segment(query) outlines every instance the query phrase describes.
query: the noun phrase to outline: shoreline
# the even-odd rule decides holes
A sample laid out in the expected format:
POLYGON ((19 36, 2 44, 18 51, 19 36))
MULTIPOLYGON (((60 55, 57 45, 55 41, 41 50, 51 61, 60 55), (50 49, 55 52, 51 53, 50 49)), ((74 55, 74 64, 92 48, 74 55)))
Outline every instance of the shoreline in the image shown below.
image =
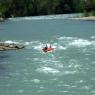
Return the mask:
POLYGON ((0 22, 3 22, 5 19, 6 18, 0 17, 0 22))
POLYGON ((70 19, 82 20, 88 20, 95 21, 95 16, 90 16, 86 17, 78 17, 72 18, 70 19))
MULTIPOLYGON (((50 17, 50 19, 54 17, 54 18, 58 18, 59 17, 67 19, 68 18, 68 19, 75 19, 75 20, 91 20, 91 21, 94 21, 95 20, 95 16, 88 16, 88 17, 85 17, 85 16, 72 16, 72 14, 61 14, 61 15, 60 14, 58 15, 58 14, 57 15, 42 15, 42 16, 26 16, 30 18, 31 17, 35 19, 37 18, 37 19, 41 19, 41 17, 44 17, 46 19, 46 16, 50 17), (65 15, 71 15, 70 17, 67 16, 67 17, 65 15), (63 15, 63 16, 62 15, 63 15), (58 17, 57 16, 58 16, 58 17)), ((13 16, 12 18, 3 18, 3 17, 0 17, 0 22, 2 22, 5 21, 6 19, 11 19, 14 18, 13 16)), ((15 17, 15 18, 20 18, 20 17, 15 17)), ((25 17, 26 18, 26 17, 25 17)))

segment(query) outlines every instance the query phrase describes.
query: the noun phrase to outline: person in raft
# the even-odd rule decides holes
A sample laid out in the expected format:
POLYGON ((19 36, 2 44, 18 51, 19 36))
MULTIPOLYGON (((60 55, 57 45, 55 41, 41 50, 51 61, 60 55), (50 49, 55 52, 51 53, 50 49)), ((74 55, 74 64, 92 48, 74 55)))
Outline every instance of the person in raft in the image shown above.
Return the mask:
POLYGON ((46 45, 43 50, 44 50, 44 51, 48 49, 48 46, 46 45))
POLYGON ((50 47, 49 47, 46 45, 43 49, 44 52, 52 51, 53 49, 50 44, 50 47))

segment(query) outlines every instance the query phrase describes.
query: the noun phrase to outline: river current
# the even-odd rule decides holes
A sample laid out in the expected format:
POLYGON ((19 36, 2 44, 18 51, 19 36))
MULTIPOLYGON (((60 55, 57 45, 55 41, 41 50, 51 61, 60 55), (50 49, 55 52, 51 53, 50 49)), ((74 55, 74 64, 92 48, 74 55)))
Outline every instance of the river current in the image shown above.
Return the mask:
POLYGON ((90 21, 76 20, 65 17, 61 15, 57 16, 50 16, 34 17, 12 18, 4 22, 0 23, 0 40, 6 43, 12 43, 21 44, 25 46, 25 49, 13 51, 0 51, 0 95, 95 95, 95 21, 90 21), (44 53, 41 49, 47 44, 49 47, 50 43, 54 49, 54 51, 49 53, 44 53))

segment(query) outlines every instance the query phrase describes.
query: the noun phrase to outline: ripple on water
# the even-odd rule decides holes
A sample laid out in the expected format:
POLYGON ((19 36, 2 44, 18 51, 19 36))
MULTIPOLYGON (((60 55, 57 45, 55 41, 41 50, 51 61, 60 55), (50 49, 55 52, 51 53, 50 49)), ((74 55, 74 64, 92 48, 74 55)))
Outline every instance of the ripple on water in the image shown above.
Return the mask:
POLYGON ((75 81, 80 84, 80 83, 84 83, 86 81, 82 80, 78 80, 80 81, 75 81))
POLYGON ((91 36, 91 39, 95 39, 95 36, 91 36))
POLYGON ((74 59, 70 59, 69 62, 69 63, 68 67, 71 68, 80 68, 81 67, 78 61, 79 60, 74 59))
MULTIPOLYGON (((84 47, 91 46, 95 46, 95 41, 94 40, 95 36, 91 36, 91 38, 92 40, 83 39, 83 38, 72 37, 68 37, 62 36, 64 37, 59 37, 57 38, 56 36, 56 38, 58 42, 54 42, 54 44, 51 40, 50 43, 52 42, 52 47, 56 49, 54 50, 66 50, 67 48, 72 46, 77 47, 84 47)), ((38 41, 33 41, 25 42, 21 40, 20 41, 16 41, 8 40, 9 41, 5 41, 5 43, 10 43, 23 44, 27 47, 25 48, 31 49, 31 48, 36 50, 40 50, 41 52, 41 50, 46 44, 46 42, 48 46, 49 46, 49 42, 48 44, 47 41, 42 41, 44 42, 37 40, 38 41)))
POLYGON ((66 75, 70 74, 74 74, 78 71, 65 71, 64 74, 66 75))
POLYGON ((95 94, 95 90, 92 90, 91 93, 94 94, 95 94))
POLYGON ((37 70, 35 71, 47 74, 56 74, 60 73, 60 71, 56 69, 49 67, 40 67, 42 68, 37 68, 37 70))
MULTIPOLYGON (((68 47, 72 46, 76 47, 80 47, 81 49, 81 47, 94 46, 95 45, 95 41, 93 39, 92 41, 81 38, 73 37, 60 37, 58 38, 57 38, 59 42, 59 44, 64 44, 64 46, 68 47)), ((92 38, 94 38, 93 36, 92 38)))
MULTIPOLYGON (((56 42, 52 44, 55 49, 56 47, 55 51, 56 49, 55 53, 49 54, 46 55, 47 54, 39 53, 39 52, 43 46, 44 46, 46 45, 42 42, 38 41, 25 42, 25 46, 26 44, 28 49, 29 49, 33 48, 31 49, 39 50, 35 53, 35 57, 33 58, 27 58, 27 60, 34 61, 32 62, 37 63, 38 61, 39 65, 38 63, 35 68, 36 68, 36 72, 43 74, 56 75, 61 75, 59 74, 68 76, 70 75, 73 76, 75 74, 79 72, 82 72, 80 71, 79 71, 82 66, 82 64, 80 64, 80 60, 76 59, 69 59, 67 64, 65 64, 65 60, 63 64, 61 59, 64 57, 62 55, 60 58, 60 53, 56 50, 64 50, 68 51, 67 49, 71 47, 72 46, 77 48, 81 48, 83 53, 85 53, 86 57, 89 54, 88 49, 87 47, 90 46, 94 46, 95 42, 93 41, 83 39, 74 37, 62 37, 58 38, 57 42, 56 42), (57 51, 59 55, 55 55, 55 54, 57 51), (87 55, 87 51, 88 53, 87 55), (44 56, 45 55, 45 58, 44 56)), ((86 85, 85 86, 85 81, 81 79, 81 80, 74 82, 77 84, 69 85, 69 83, 63 83, 66 82, 62 80, 62 83, 59 83, 59 79, 54 78, 50 80, 52 82, 50 83, 55 82, 57 83, 56 85, 61 88, 61 87, 66 88, 68 89, 61 91, 62 90, 57 90, 57 92, 67 93, 69 88, 71 89, 78 88, 78 84, 79 85, 83 84, 81 88, 79 88, 79 89, 87 91, 88 90, 89 92, 92 88, 92 86, 86 85)), ((34 78, 36 79, 29 79, 31 78, 27 76, 30 76, 30 73, 27 68, 26 70, 25 68, 21 71, 23 72, 17 72, 16 71, 15 76, 19 77, 22 73, 25 77, 26 78, 23 78, 23 82, 27 84, 33 83, 37 85, 43 82, 44 81, 34 78)), ((45 90, 45 84, 42 86, 40 86, 38 91, 36 92, 44 92, 45 90)), ((18 93, 22 93, 26 92, 22 89, 17 90, 18 93)), ((93 90, 92 90, 91 94, 95 94, 95 91, 93 90)), ((93 82, 95 80, 94 76, 93 78, 93 82)), ((95 62, 95 61, 93 61, 93 65, 95 62)), ((13 75, 13 74, 14 73, 10 74, 13 75)), ((48 80, 47 83, 49 82, 48 80)), ((94 39, 93 37, 92 39, 94 39)), ((20 76, 22 77, 24 76, 20 76)), ((9 84, 8 86, 10 86, 9 84)), ((64 79, 65 81, 65 78, 64 79)))
POLYGON ((17 90, 18 93, 24 93, 24 90, 22 89, 17 90))
POLYGON ((80 89, 89 90, 93 87, 86 85, 84 86, 80 89))
POLYGON ((31 82, 38 83, 40 83, 40 80, 38 79, 34 79, 32 80, 31 81, 31 82))

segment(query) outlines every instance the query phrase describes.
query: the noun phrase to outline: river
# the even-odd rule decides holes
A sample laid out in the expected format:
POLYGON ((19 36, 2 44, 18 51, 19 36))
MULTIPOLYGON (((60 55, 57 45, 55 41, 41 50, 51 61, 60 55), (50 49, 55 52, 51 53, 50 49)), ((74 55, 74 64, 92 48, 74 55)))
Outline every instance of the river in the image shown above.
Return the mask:
POLYGON ((57 16, 34 17, 13 18, 1 23, 0 24, 0 40, 7 43, 12 43, 23 44, 25 47, 25 49, 13 51, 4 51, 0 52, 0 95, 95 95, 95 21, 87 21, 70 19, 65 17, 61 15, 57 16), (50 53, 44 53, 41 49, 47 44, 49 47, 50 43, 54 49, 54 51, 50 53))

